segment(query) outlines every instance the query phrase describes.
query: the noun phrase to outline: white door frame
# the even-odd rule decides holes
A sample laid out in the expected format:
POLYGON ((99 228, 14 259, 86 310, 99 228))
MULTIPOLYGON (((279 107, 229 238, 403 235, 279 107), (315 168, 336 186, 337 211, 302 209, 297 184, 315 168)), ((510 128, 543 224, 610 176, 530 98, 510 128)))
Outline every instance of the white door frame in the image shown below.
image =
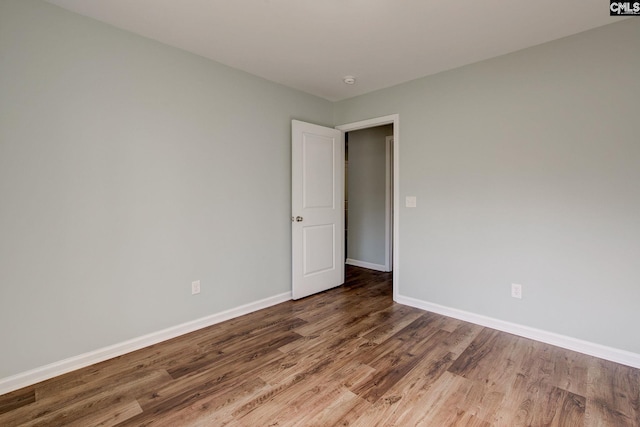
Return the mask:
POLYGON ((396 301, 399 294, 400 280, 399 269, 399 222, 400 214, 399 210, 400 206, 400 166, 399 162, 400 158, 399 154, 400 148, 399 125, 399 114, 385 116, 336 126, 336 129, 346 132, 380 126, 389 124, 393 124, 393 228, 393 250, 393 300, 396 301))
POLYGON ((392 258, 393 252, 392 248, 393 240, 393 221, 393 196, 394 192, 392 186, 393 182, 393 178, 392 174, 393 170, 393 136, 387 136, 385 139, 385 267, 386 271, 392 271, 393 262, 392 258))

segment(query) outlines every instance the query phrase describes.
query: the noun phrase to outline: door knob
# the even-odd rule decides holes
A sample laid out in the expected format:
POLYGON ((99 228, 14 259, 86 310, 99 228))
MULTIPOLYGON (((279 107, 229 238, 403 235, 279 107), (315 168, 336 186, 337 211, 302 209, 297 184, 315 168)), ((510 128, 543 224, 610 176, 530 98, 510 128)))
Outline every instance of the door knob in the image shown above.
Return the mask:
POLYGON ((299 216, 297 216, 295 220, 297 221, 295 222, 301 222, 303 221, 303 217, 299 216))

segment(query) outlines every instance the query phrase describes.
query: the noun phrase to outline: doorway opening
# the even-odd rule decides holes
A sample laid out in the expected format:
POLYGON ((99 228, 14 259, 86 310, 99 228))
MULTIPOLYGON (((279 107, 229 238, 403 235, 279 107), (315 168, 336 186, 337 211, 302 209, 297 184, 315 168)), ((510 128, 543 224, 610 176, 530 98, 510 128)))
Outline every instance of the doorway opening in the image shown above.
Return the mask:
POLYGON ((392 180, 392 163, 393 125, 389 124, 347 132, 345 138, 345 264, 385 272, 392 272, 392 180))
POLYGON ((345 264, 386 272, 392 271, 393 299, 396 300, 399 292, 399 253, 398 248, 399 196, 399 117, 397 114, 338 126, 335 128, 345 132, 345 264))

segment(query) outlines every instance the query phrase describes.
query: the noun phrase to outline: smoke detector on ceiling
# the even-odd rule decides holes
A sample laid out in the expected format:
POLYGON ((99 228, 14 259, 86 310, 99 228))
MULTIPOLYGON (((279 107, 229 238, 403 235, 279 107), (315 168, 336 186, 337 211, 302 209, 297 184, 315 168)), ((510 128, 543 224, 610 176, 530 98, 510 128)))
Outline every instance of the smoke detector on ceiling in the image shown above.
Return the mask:
POLYGON ((356 80, 354 76, 346 76, 343 78, 343 82, 346 84, 351 85, 355 84, 356 80))

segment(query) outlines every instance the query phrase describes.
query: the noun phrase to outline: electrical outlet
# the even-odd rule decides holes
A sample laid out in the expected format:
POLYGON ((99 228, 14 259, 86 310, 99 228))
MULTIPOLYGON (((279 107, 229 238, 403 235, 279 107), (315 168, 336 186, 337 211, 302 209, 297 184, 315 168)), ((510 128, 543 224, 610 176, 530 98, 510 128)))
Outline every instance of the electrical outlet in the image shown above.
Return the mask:
POLYGON ((518 284, 512 284, 511 287, 511 295, 513 298, 522 299, 522 285, 518 284))
POLYGON ((192 295, 197 294, 199 294, 201 289, 200 288, 200 280, 196 280, 198 281, 193 281, 191 285, 192 295))

